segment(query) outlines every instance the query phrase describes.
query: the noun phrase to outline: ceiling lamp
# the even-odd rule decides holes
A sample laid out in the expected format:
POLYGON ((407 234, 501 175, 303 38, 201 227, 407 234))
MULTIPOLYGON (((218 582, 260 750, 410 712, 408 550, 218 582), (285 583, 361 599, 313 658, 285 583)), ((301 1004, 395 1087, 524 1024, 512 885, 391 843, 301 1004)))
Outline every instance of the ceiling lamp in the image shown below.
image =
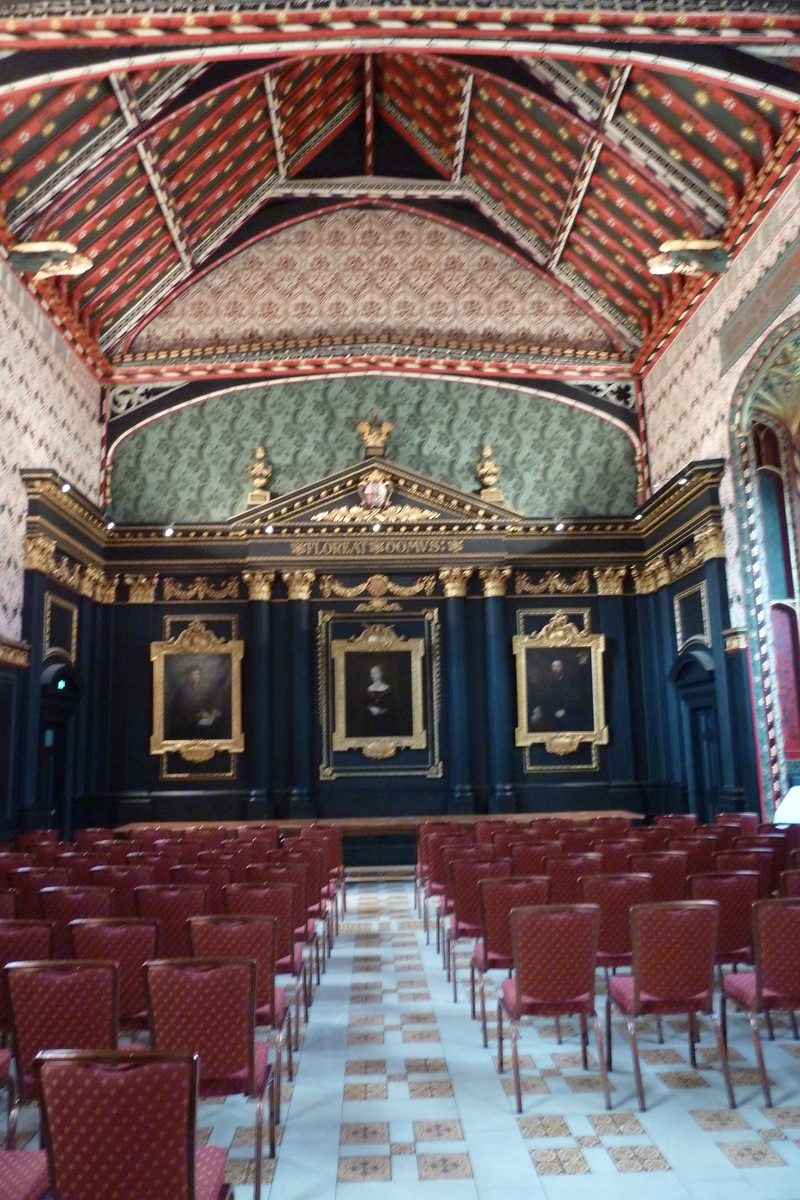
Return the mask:
POLYGON ((659 254, 649 259, 647 264, 650 273, 659 275, 678 274, 693 276, 704 274, 720 274, 727 270, 729 263, 729 256, 720 239, 683 238, 664 241, 659 248, 659 254))

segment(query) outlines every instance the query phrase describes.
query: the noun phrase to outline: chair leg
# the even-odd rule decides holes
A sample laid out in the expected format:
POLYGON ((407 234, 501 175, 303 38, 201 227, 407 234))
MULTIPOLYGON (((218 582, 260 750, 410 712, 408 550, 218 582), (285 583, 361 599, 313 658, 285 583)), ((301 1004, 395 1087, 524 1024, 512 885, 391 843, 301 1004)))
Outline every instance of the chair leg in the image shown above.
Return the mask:
POLYGON ((430 945, 430 925, 429 912, 426 893, 423 891, 421 903, 422 903, 423 929, 425 933, 426 944, 430 945))
POLYGON ((504 1069, 503 1056, 503 1038, 502 1015, 502 1007, 498 1001, 497 1016, 497 1035, 498 1057, 498 1071, 501 1075, 504 1069))
POLYGON ((612 1034, 611 1011, 611 998, 607 995, 605 1009, 605 1030, 606 1058, 608 1072, 612 1069, 612 1034))
POLYGON ((282 1047, 279 1033, 276 1038, 275 1047, 275 1066, 274 1077, 276 1081, 275 1116, 276 1124, 280 1125, 281 1107, 281 1100, 282 1078, 283 1073, 282 1066, 282 1047))
POLYGON ((592 1015, 593 1017, 595 1033, 597 1043, 598 1059, 603 1086, 606 1109, 610 1111, 611 1107, 610 1085, 608 1077, 608 1072, 606 1062, 606 1058, 603 1047, 603 1036, 599 1017, 595 1009, 592 1015))
POLYGON ((720 999, 720 1023, 723 1039, 726 1046, 727 1044, 727 1009, 726 994, 723 989, 720 999))
POLYGON ((709 1014, 713 1025, 716 1038, 721 1069, 723 1074, 730 1109, 734 1109, 736 1105, 731 1079, 726 1047, 720 1024, 712 1008, 709 1014))
POLYGON ((290 1011, 287 1010, 286 1017, 286 1027, 283 1035, 287 1049, 287 1075, 289 1082, 293 1082, 294 1077, 293 1054, 293 1038, 292 1034, 293 1024, 293 1019, 290 1011))
POLYGON ((7 1105, 7 1131, 5 1145, 6 1150, 13 1150, 15 1145, 16 1131, 20 1107, 20 1103, 13 1077, 9 1074, 2 1082, 2 1086, 7 1089, 8 1094, 7 1105))
POLYGON ((770 1041, 774 1041, 774 1030, 770 1010, 766 1010, 764 1015, 769 1039, 770 1041))
POLYGON ((560 1017, 556 1015, 555 1020, 555 1025, 557 1041, 558 1046, 562 1044, 562 1038, 560 1022, 560 1017))
POLYGON ((794 1010, 789 1010, 789 1016, 793 1034, 794 1040, 800 1040, 800 1035, 794 1010))
MULTIPOLYGON (((308 964, 304 961, 301 968, 304 1009, 304 1023, 308 1025, 310 998, 310 984, 308 964)), ((299 1038, 299 1027, 298 1029, 298 1040, 299 1038)))
POLYGON ((518 1046, 519 1026, 519 1022, 510 1018, 510 1030, 512 1054, 512 1062, 517 1112, 522 1114, 522 1100, 519 1059, 518 1046))
POLYGON ((457 1003, 457 966, 456 943, 452 942, 450 947, 449 956, 449 965, 452 976, 453 990, 453 1002, 457 1003))
POLYGON ((488 1048, 488 1042, 485 987, 484 974, 481 972, 479 984, 480 990, 479 994, 480 998, 480 1007, 483 1047, 488 1048))
POLYGON ((750 1022, 759 1074, 761 1082, 762 1090, 766 1107, 772 1107, 772 1102, 769 1082, 765 1066, 761 1041, 758 1029, 758 1023, 757 1014, 752 1012, 748 1012, 748 1017, 750 1022))
POLYGON ((688 1021, 689 1027, 688 1031, 689 1051, 691 1065, 695 1070, 697 1065, 696 1058, 696 1051, 695 1046, 697 1039, 695 1035, 696 1027, 696 1017, 694 1013, 688 1013, 688 1021))
POLYGON ((476 1017, 476 994, 475 969, 474 962, 470 961, 470 991, 471 1013, 471 1017, 474 1021, 476 1017))
POLYGON ((630 1038, 635 1080, 640 1111, 646 1110, 644 1093, 639 1056, 635 1019, 626 1015, 626 1019, 630 1038))
POLYGON ((664 1040, 663 1033, 663 1025, 661 1015, 657 1015, 656 1018, 658 1036, 658 1040, 659 1044, 663 1044, 664 1040))
POLYGON ((580 1022, 581 1050, 582 1068, 588 1071, 588 1027, 586 1014, 582 1011, 579 1015, 580 1022))

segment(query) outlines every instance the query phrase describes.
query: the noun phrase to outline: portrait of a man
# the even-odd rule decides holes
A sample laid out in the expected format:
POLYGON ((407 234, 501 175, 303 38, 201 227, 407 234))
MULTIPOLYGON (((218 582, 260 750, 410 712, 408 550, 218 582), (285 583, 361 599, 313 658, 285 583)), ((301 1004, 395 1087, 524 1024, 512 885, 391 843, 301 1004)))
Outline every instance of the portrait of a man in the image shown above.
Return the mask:
POLYGON ((231 656, 227 654, 172 654, 164 658, 164 737, 168 740, 231 739, 231 656))
POLYGON ((366 738, 397 737, 412 737, 414 729, 411 690, 411 655, 405 652, 390 652, 382 654, 350 652, 345 658, 345 733, 347 737, 366 738))
POLYGON ((594 727, 591 656, 588 650, 566 648, 552 651, 528 651, 528 702, 529 726, 532 731, 547 732, 570 731, 591 731, 594 727))

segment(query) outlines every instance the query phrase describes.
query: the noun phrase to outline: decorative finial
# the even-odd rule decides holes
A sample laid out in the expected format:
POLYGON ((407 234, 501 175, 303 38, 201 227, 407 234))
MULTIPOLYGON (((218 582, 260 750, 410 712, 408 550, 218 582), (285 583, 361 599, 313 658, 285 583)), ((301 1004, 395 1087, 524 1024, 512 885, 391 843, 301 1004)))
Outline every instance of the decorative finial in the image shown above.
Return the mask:
POLYGON ((682 274, 690 276, 697 276, 703 274, 719 274, 728 270, 729 256, 720 239, 683 238, 667 240, 659 246, 659 254, 650 258, 647 263, 650 273, 662 275, 671 274, 682 274))
POLYGON ((372 417, 368 420, 362 420, 356 427, 357 432, 361 435, 365 448, 365 458, 380 457, 384 456, 387 439, 394 427, 393 422, 389 421, 380 422, 377 411, 373 411, 372 417))
POLYGON ((51 241, 16 243, 9 247, 8 260, 13 269, 23 274, 33 273, 33 282, 38 282, 51 277, 80 275, 92 268, 94 262, 86 255, 79 253, 76 245, 69 241, 51 241))
POLYGON ((248 507, 254 507, 270 501, 271 493, 269 486, 273 472, 273 466, 266 461, 266 451, 264 445, 259 445, 255 451, 254 461, 249 468, 249 474, 251 478, 253 487, 248 494, 247 503, 248 507))
POLYGON ((482 457, 476 467, 476 473, 481 484, 480 497, 488 502, 503 503, 503 490, 497 486, 500 475, 500 465, 492 459, 492 448, 491 444, 485 444, 482 451, 482 457))

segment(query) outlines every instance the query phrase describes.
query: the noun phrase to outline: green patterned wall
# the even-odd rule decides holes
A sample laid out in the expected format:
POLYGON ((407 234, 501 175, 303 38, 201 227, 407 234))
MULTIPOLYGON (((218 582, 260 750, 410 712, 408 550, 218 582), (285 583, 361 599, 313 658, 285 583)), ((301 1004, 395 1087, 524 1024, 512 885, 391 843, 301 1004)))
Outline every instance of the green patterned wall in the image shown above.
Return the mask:
POLYGON ((367 376, 301 381, 236 390, 167 415, 134 432, 118 446, 113 462, 113 508, 117 522, 199 522, 224 520, 245 508, 249 481, 248 470, 256 446, 263 442, 274 468, 273 493, 286 494, 363 458, 363 445, 354 427, 375 409, 381 418, 395 421, 387 447, 387 458, 468 492, 478 489, 474 469, 484 442, 491 442, 494 459, 502 465, 501 483, 507 503, 528 516, 573 518, 588 515, 625 515, 635 507, 636 473, 633 443, 619 428, 581 409, 524 392, 459 381, 391 376, 367 376))

